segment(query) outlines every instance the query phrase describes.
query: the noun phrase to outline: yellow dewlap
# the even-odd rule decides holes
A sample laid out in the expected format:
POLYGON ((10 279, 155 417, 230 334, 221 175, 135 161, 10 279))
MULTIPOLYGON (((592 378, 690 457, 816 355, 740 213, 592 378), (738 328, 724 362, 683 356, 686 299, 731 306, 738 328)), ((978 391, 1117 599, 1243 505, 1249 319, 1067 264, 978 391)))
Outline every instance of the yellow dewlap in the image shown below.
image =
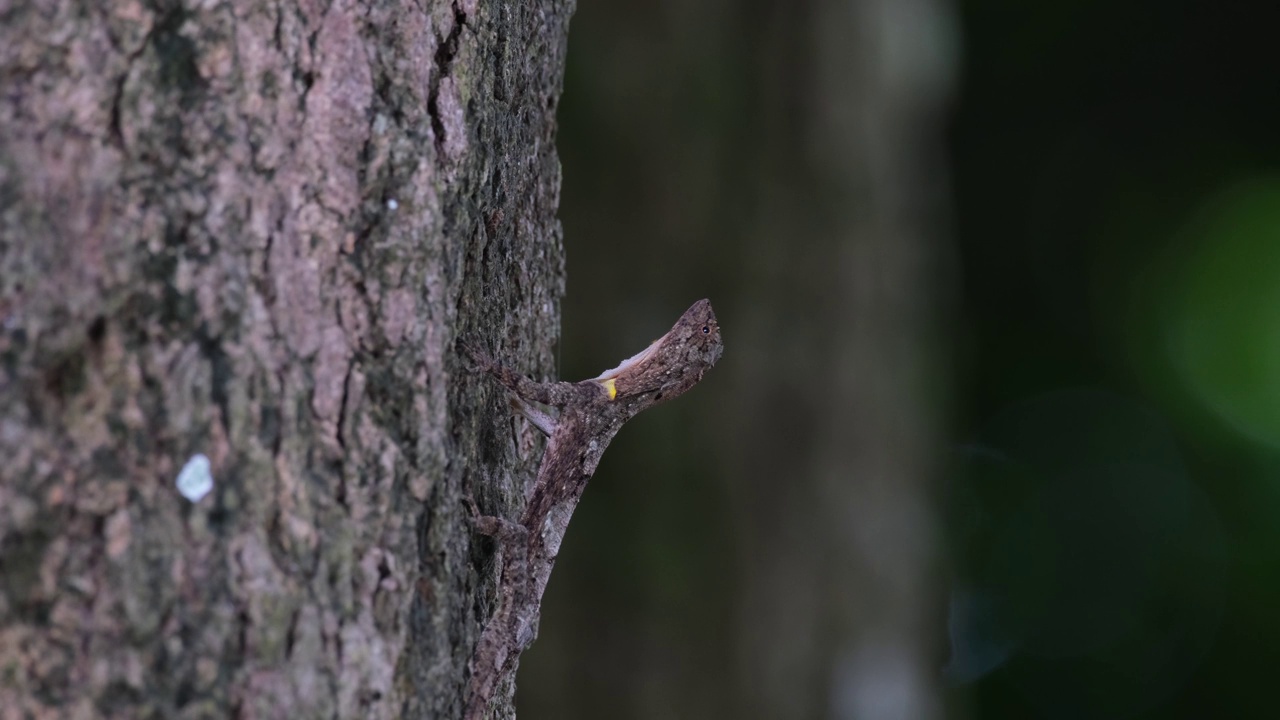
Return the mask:
POLYGON ((615 399, 617 392, 614 378, 610 378, 605 380, 599 381, 602 386, 606 389, 610 400, 615 399))

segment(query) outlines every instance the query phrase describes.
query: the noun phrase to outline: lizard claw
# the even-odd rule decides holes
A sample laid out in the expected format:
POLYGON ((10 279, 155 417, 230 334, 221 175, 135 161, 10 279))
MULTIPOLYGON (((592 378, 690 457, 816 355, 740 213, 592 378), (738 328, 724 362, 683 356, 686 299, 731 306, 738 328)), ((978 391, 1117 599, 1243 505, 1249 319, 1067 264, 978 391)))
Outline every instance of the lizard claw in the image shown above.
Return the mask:
POLYGON ((525 534, 525 529, 519 524, 500 517, 482 514, 479 509, 471 493, 467 492, 462 497, 462 502, 467 508, 470 516, 469 520, 475 531, 485 536, 501 538, 525 534))
POLYGON ((461 498, 463 503, 467 508, 470 514, 472 520, 481 516, 477 505, 472 494, 470 492, 466 492, 461 498))
POLYGON ((491 372, 497 364, 490 354, 483 350, 474 342, 459 339, 457 345, 460 351, 471 362, 466 366, 470 372, 479 373, 491 372))
POLYGON ((483 535, 492 536, 496 534, 496 529, 495 524, 498 520, 496 517, 484 515, 480 511, 472 493, 469 490, 464 492, 461 499, 469 514, 468 520, 475 529, 483 535))

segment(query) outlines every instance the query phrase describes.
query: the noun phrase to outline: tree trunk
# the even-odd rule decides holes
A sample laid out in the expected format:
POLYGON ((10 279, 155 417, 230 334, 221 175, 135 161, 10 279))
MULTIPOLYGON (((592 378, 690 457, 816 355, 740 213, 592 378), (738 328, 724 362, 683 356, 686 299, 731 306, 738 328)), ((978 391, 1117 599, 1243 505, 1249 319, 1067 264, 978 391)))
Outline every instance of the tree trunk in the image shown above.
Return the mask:
POLYGON ((533 452, 519 453, 492 415, 454 349, 458 336, 479 337, 526 370, 549 370, 558 329, 564 258, 557 212, 560 178, 553 142, 571 0, 522 3, 245 4, 181 1, 89 3, 47 1, 0 6, 0 562, 0 718, 450 717, 460 715, 470 653, 490 608, 487 545, 473 541, 460 500, 465 488, 510 507, 533 452), (187 499, 174 484, 180 472, 199 481, 198 454, 209 458, 213 492, 187 499), (468 475, 480 457, 502 477, 468 475))

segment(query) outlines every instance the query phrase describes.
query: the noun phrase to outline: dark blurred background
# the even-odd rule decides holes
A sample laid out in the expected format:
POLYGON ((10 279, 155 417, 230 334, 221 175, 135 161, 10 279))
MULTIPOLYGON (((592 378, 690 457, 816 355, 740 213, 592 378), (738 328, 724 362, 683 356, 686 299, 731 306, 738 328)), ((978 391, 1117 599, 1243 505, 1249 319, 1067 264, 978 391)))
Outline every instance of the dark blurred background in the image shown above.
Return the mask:
POLYGON ((727 352, 695 392, 632 421, 606 455, 574 520, 546 599, 540 638, 521 665, 520 713, 529 717, 1173 718, 1272 717, 1280 648, 1280 67, 1275 18, 1245 3, 699 0, 581 0, 573 23, 560 132, 568 271, 560 375, 591 377, 658 337, 694 299, 710 297, 720 317, 727 352))

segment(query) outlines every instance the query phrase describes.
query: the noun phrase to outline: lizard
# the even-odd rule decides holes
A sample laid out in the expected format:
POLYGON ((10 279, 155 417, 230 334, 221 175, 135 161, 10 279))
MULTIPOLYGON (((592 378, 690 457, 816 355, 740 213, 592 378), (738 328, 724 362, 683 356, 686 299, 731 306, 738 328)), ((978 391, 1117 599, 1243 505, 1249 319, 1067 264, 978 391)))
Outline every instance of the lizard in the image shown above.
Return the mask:
POLYGON ((501 364, 471 345, 462 345, 478 370, 491 376, 511 394, 511 406, 549 438, 534 484, 526 493, 526 503, 518 521, 481 515, 470 497, 466 499, 476 531, 498 539, 501 564, 497 593, 497 606, 482 633, 472 657, 465 720, 483 720, 497 688, 515 668, 517 658, 536 638, 541 600, 571 516, 605 450, 625 422, 647 408, 672 399, 691 389, 724 353, 718 322, 708 299, 695 302, 666 334, 632 357, 595 378, 578 382, 537 382, 501 364), (536 406, 548 406, 558 411, 553 417, 536 406))

